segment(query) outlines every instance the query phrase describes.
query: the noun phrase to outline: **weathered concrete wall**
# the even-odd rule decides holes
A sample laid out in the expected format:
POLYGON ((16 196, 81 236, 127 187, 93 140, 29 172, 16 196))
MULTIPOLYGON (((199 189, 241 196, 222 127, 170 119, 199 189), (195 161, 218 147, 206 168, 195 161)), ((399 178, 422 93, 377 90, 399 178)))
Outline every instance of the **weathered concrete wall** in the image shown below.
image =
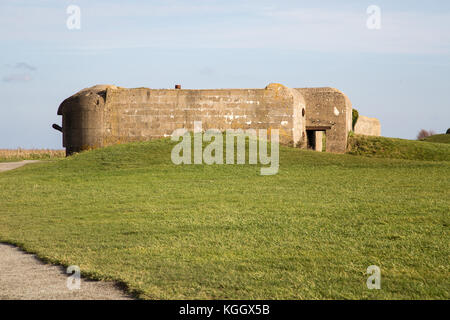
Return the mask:
POLYGON ((381 127, 380 122, 379 120, 375 118, 371 118, 364 116, 360 115, 358 118, 357 123, 356 121, 354 132, 357 134, 372 136, 380 136, 381 134, 381 127))
POLYGON ((104 111, 106 92, 107 87, 116 88, 115 86, 95 86, 95 87, 84 89, 63 101, 58 110, 58 115, 62 115, 63 146, 66 147, 66 153, 69 154, 87 149, 104 146, 103 141, 104 125, 103 127, 104 117, 104 111))
POLYGON ((291 89, 279 84, 271 84, 264 89, 182 90, 178 89, 163 89, 159 90, 143 88, 128 89, 111 86, 97 86, 85 89, 65 100, 58 109, 58 114, 63 116, 63 143, 68 153, 119 143, 138 141, 170 136, 175 129, 182 128, 193 130, 193 121, 202 121, 203 129, 280 129, 280 143, 287 145, 305 146, 305 102, 298 90, 291 89))
POLYGON ((323 132, 321 131, 316 131, 315 134, 315 146, 314 150, 320 152, 322 152, 323 148, 323 132))
POLYGON ((326 88, 296 88, 303 96, 307 106, 306 119, 306 130, 309 127, 332 127, 326 130, 326 152, 344 153, 346 149, 348 133, 352 127, 352 106, 350 101, 347 96, 337 89, 325 87, 326 88))

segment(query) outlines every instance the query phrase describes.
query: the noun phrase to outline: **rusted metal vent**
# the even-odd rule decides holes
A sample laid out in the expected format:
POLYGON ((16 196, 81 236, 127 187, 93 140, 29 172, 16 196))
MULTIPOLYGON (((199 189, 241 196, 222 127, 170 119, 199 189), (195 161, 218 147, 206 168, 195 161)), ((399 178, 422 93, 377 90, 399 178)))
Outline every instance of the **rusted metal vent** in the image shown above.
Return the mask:
POLYGON ((175 87, 175 89, 181 89, 181 85, 180 84, 176 84, 175 87))

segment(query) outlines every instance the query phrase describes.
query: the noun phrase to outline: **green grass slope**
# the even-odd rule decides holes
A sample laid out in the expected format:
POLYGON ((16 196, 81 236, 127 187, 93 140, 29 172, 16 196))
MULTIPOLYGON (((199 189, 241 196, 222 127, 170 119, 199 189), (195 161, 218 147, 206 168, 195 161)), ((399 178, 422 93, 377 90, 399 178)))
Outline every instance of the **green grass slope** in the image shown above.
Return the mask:
POLYGON ((428 142, 439 143, 445 143, 449 144, 450 142, 450 134, 440 134, 436 135, 433 135, 423 139, 422 141, 428 142))
POLYGON ((392 138, 355 135, 350 135, 348 143, 348 154, 359 155, 368 157, 391 158, 413 160, 440 161, 450 161, 450 145, 439 143, 427 143, 423 141, 417 141, 392 138))
POLYGON ((50 262, 80 266, 83 274, 94 278, 120 281, 141 298, 152 299, 376 299, 449 299, 448 263, 449 259, 450 163, 371 158, 320 153, 284 147, 280 148, 280 169, 277 175, 261 176, 257 165, 173 165, 170 160, 170 152, 174 144, 167 139, 149 142, 121 145, 79 154, 66 159, 34 164, 12 171, 0 173, 0 240, 16 244, 50 262), (381 268, 382 290, 368 290, 366 268, 374 264, 381 268))

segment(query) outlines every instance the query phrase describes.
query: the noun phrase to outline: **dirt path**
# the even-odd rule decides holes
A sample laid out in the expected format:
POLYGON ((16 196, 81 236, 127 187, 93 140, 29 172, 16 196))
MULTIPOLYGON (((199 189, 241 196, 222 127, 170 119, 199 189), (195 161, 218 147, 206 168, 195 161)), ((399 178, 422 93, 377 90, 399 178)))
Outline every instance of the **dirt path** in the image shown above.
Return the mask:
MULTIPOLYGON (((111 282, 92 281, 81 279, 79 289, 74 288, 70 289, 67 285, 67 278, 72 275, 66 273, 66 269, 62 267, 45 264, 38 260, 34 255, 26 253, 13 246, 5 244, 0 244, 0 300, 18 299, 33 300, 122 300, 131 298, 124 293, 111 282)), ((71 279, 69 279, 69 284, 75 284, 71 279)))
POLYGON ((0 163, 0 172, 11 170, 18 168, 27 164, 30 163, 41 162, 38 160, 22 160, 24 161, 16 162, 8 162, 0 163))
MULTIPOLYGON (((122 300, 131 298, 111 282, 92 281, 80 279, 79 286, 79 290, 69 285, 77 283, 71 280, 67 286, 68 278, 72 280, 74 276, 66 273, 66 269, 62 267, 46 264, 37 259, 35 255, 26 253, 14 246, 0 243, 0 300, 15 299, 38 300, 122 300)), ((14 169, 35 161, 30 160, 20 162, 0 163, 0 172, 14 169)))

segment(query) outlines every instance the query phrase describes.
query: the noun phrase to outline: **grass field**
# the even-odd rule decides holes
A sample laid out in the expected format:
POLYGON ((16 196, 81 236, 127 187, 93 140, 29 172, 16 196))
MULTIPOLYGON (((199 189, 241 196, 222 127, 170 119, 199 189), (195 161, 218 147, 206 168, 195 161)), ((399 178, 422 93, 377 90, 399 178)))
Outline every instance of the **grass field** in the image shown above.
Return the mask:
POLYGON ((450 143, 450 134, 439 134, 437 135, 433 135, 423 139, 422 141, 438 143, 450 143))
POLYGON ((450 161, 450 145, 439 143, 426 143, 423 141, 415 141, 402 139, 355 135, 349 136, 349 154, 358 155, 370 157, 391 158, 413 160, 442 161, 450 161))
POLYGON ((65 157, 65 150, 38 149, 23 149, 20 148, 16 149, 0 149, 0 162, 11 162, 25 160, 46 160, 56 158, 61 158, 65 157))
MULTIPOLYGON (((81 266, 82 274, 95 278, 120 281, 139 297, 149 299, 383 299, 450 299, 449 247, 450 161, 422 161, 330 154, 280 147, 280 172, 273 176, 261 176, 257 165, 173 165, 170 160, 170 151, 174 144, 166 139, 110 147, 31 165, 0 174, 0 241, 16 244, 53 263, 81 266), (368 290, 366 270, 371 264, 381 267, 381 290, 368 290)), ((449 159, 449 148, 437 155, 435 160, 449 159)), ((439 145, 423 142, 410 142, 428 146, 439 145)), ((432 152, 427 149, 417 154, 432 152)))

